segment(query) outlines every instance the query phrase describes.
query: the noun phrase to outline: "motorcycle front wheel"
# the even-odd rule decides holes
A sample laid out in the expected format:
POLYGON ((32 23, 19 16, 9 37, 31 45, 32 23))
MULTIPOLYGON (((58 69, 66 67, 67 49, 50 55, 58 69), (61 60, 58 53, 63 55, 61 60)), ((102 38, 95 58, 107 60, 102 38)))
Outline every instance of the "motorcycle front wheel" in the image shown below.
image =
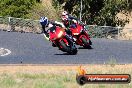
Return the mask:
POLYGON ((74 45, 71 49, 71 47, 66 45, 64 41, 60 41, 60 44, 62 48, 60 49, 63 51, 67 52, 67 53, 72 55, 76 55, 78 51, 76 47, 74 45))
POLYGON ((83 47, 88 49, 92 49, 92 46, 91 48, 90 43, 91 41, 88 42, 86 38, 82 37, 83 47))

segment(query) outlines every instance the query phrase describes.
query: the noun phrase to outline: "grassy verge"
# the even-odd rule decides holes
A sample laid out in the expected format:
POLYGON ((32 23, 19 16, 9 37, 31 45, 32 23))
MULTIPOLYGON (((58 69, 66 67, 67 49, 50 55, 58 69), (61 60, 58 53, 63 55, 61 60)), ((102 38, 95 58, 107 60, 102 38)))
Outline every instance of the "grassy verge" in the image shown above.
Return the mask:
MULTIPOLYGON (((29 65, 15 66, 12 65, 8 66, 4 65, 3 67, 1 64, 0 69, 0 88, 132 88, 132 83, 128 84, 87 84, 83 86, 79 86, 76 82, 75 78, 76 76, 77 70, 79 66, 55 66, 57 65, 51 66, 42 66, 38 65, 34 66, 29 65)), ((117 65, 113 66, 109 65, 83 65, 83 67, 87 72, 89 74, 93 74, 91 73, 98 74, 131 74, 132 76, 132 65, 130 64, 128 65, 117 65)))

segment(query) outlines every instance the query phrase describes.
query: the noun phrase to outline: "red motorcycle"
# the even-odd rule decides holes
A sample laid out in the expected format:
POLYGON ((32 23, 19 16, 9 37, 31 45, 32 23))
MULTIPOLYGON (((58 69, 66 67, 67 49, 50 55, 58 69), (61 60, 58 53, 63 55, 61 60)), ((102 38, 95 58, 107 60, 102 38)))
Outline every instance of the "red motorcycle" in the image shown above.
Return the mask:
POLYGON ((60 50, 64 52, 68 52, 66 53, 73 55, 77 54, 77 50, 78 51, 72 39, 69 38, 64 29, 59 27, 60 26, 55 26, 54 28, 50 29, 49 36, 51 37, 49 38, 52 43, 56 45, 59 49, 60 50))
POLYGON ((75 23, 71 25, 70 28, 70 29, 72 33, 73 38, 76 44, 84 47, 85 48, 91 49, 92 47, 91 48, 92 43, 89 36, 86 31, 86 30, 83 25, 77 24, 79 23, 75 23))

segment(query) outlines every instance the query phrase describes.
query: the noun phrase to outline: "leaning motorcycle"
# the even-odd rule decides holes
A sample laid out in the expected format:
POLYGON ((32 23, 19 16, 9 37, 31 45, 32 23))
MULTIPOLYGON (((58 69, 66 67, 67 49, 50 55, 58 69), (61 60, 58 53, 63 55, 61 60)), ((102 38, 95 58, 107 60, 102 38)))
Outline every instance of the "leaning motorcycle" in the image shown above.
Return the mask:
POLYGON ((64 29, 58 26, 54 26, 56 27, 54 28, 51 30, 50 30, 49 34, 50 38, 49 39, 53 44, 59 48, 59 50, 64 51, 62 52, 67 52, 69 54, 73 55, 77 54, 78 51, 72 39, 70 39, 70 38, 66 33, 64 29))
POLYGON ((76 44, 84 47, 85 48, 91 49, 92 47, 91 48, 92 43, 86 29, 85 30, 85 26, 77 23, 75 23, 71 25, 70 28, 70 29, 72 33, 73 38, 76 44))

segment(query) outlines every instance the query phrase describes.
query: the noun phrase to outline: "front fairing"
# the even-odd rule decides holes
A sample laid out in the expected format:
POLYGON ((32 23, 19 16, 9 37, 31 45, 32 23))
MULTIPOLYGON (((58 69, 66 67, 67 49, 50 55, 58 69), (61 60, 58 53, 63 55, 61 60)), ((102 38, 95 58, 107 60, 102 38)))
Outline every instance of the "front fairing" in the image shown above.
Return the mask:
POLYGON ((61 38, 65 35, 65 32, 62 30, 63 29, 57 26, 51 30, 50 31, 49 36, 50 34, 50 40, 53 41, 54 41, 61 38), (58 37, 58 36, 61 30, 62 32, 62 36, 58 37))
POLYGON ((73 39, 77 41, 75 41, 77 45, 83 45, 82 40, 81 41, 82 37, 85 37, 88 41, 90 39, 88 34, 87 33, 85 29, 84 31, 84 26, 77 24, 77 27, 75 28, 71 28, 72 34, 75 39, 73 39))
POLYGON ((83 27, 82 26, 78 24, 74 24, 74 27, 72 24, 70 27, 71 32, 72 30, 72 35, 79 35, 83 29, 83 27))

